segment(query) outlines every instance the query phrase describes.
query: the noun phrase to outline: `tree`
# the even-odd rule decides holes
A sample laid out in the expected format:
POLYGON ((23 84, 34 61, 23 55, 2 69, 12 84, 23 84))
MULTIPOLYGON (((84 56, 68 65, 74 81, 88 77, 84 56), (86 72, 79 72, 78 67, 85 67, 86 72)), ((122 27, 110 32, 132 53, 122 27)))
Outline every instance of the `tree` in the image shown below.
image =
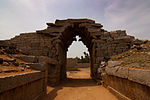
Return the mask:
POLYGON ((81 58, 78 58, 77 56, 78 63, 89 63, 89 57, 88 53, 84 52, 83 51, 84 57, 82 55, 81 58))

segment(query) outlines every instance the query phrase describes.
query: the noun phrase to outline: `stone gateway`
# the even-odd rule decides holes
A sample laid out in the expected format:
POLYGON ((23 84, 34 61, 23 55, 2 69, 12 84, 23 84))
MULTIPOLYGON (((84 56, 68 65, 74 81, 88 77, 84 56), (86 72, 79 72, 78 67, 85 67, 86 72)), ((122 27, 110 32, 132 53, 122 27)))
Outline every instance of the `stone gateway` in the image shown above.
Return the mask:
POLYGON ((112 55, 115 55, 123 52, 129 49, 133 45, 134 37, 126 34, 126 31, 122 30, 113 31, 109 32, 103 29, 103 25, 97 23, 96 24, 94 20, 86 19, 68 19, 64 20, 56 20, 55 23, 47 23, 47 28, 43 30, 37 30, 36 32, 32 33, 24 33, 9 40, 5 41, 5 44, 10 44, 17 48, 20 52, 26 55, 30 55, 35 56, 34 60, 39 57, 44 56, 50 59, 48 61, 47 59, 48 80, 48 84, 51 85, 55 85, 61 81, 62 80, 66 78, 66 72, 67 54, 68 48, 71 44, 72 42, 76 40, 75 36, 77 36, 81 37, 81 41, 85 44, 88 49, 90 56, 90 60, 91 76, 94 80, 98 78, 97 70, 98 71, 99 66, 103 60, 104 61, 108 60, 112 55))

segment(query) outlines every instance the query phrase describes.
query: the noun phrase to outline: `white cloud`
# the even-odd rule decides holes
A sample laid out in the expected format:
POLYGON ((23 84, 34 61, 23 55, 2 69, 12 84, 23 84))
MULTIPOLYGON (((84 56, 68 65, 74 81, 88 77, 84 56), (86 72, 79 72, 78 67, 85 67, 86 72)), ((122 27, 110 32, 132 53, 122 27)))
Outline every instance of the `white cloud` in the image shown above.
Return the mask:
POLYGON ((144 2, 144 0, 125 0, 126 1, 118 0, 113 0, 113 1, 105 10, 105 21, 107 25, 105 25, 107 29, 111 30, 114 29, 125 29, 132 35, 134 35, 139 38, 148 39, 150 38, 150 35, 148 34, 146 34, 150 32, 150 30, 148 26, 150 25, 150 19, 149 21, 150 15, 150 8, 149 6, 150 2, 146 0, 148 2, 144 2), (145 31, 146 30, 148 31, 145 31))
MULTIPOLYGON (((149 25, 150 27, 150 19, 149 21, 150 15, 150 1, 148 0, 2 0, 0 3, 0 39, 7 39, 13 37, 18 34, 22 32, 37 31, 35 30, 46 28, 46 22, 54 22, 56 18, 57 19, 76 18, 89 18, 95 20, 100 23, 104 25, 104 29, 108 30, 125 29, 131 35, 133 35, 141 39, 150 39, 150 33, 149 35, 150 30, 149 25)), ((74 51, 74 50, 79 48, 74 48, 74 49, 70 54, 77 52, 78 51, 74 51)), ((86 49, 82 46, 81 50, 85 50, 86 49)), ((82 52, 80 52, 80 55, 82 55, 82 52)))
POLYGON ((5 7, 1 8, 0 13, 0 22, 1 20, 0 27, 0 39, 7 39, 15 36, 16 35, 22 33, 20 32, 25 32, 36 31, 38 29, 42 29, 46 27, 46 22, 50 19, 47 17, 51 16, 51 13, 48 13, 47 8, 48 5, 46 3, 49 1, 47 0, 15 0, 8 0, 10 1, 6 3, 5 7))

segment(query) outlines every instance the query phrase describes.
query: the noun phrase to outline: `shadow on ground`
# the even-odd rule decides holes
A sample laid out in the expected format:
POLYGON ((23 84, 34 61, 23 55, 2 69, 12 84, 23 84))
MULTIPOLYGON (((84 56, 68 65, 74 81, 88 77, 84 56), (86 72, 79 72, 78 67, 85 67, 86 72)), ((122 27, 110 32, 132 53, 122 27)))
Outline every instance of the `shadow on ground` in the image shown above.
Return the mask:
POLYGON ((40 100, 54 100, 57 95, 57 92, 65 87, 73 87, 71 88, 76 87, 83 87, 92 86, 96 86, 96 82, 94 80, 90 79, 73 79, 69 78, 65 80, 61 82, 62 83, 57 86, 53 87, 48 86, 47 89, 47 95, 46 95, 40 100))

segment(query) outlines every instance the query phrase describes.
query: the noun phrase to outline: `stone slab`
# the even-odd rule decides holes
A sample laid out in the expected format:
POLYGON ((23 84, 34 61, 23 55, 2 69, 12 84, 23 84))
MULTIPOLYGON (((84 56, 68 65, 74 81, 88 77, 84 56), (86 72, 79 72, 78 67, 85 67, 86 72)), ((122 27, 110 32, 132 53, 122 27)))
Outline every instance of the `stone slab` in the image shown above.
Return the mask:
POLYGON ((136 82, 143 84, 144 84, 150 87, 150 70, 136 69, 130 68, 129 70, 128 79, 133 81, 136 82))
POLYGON ((134 82, 140 83, 141 84, 146 85, 150 87, 150 70, 140 69, 131 68, 127 67, 122 67, 118 66, 114 67, 109 67, 107 66, 105 70, 108 75, 111 75, 116 76, 121 78, 125 78, 134 82))
POLYGON ((128 68, 125 68, 117 66, 118 67, 106 67, 105 72, 106 70, 107 74, 117 76, 123 78, 128 78, 128 68))
POLYGON ((16 75, 4 76, 0 76, 0 93, 14 88, 17 87, 18 87, 31 82, 42 78, 43 77, 44 77, 40 71, 36 71, 36 72, 25 73, 16 75))

